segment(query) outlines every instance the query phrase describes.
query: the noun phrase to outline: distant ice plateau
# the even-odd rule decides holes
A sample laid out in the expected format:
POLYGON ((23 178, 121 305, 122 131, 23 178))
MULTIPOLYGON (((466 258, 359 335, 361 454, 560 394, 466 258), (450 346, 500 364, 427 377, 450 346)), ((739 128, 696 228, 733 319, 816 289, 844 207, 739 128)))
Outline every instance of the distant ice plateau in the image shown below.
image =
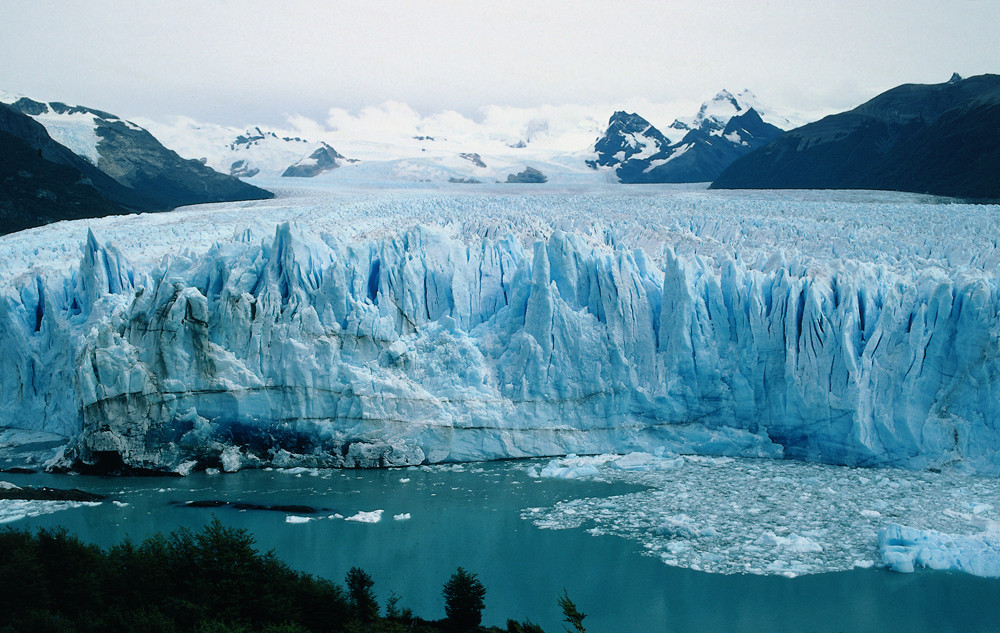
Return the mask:
POLYGON ((178 470, 267 466, 395 466, 455 461, 632 451, 796 459, 859 466, 890 466, 1000 474, 998 319, 998 207, 949 204, 918 196, 863 192, 711 192, 689 187, 620 189, 491 185, 397 191, 341 186, 280 188, 277 200, 193 207, 169 213, 61 223, 0 237, 0 342, 8 366, 0 375, 0 419, 6 427, 60 434, 70 441, 48 466, 178 470))

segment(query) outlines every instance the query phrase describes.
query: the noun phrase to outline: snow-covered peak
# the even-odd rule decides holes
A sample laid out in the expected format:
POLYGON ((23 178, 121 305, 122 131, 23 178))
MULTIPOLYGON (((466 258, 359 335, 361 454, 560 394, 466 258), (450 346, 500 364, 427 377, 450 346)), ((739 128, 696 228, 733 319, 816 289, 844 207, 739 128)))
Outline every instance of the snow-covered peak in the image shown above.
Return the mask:
POLYGON ((697 114, 692 118, 677 118, 667 129, 685 133, 692 130, 700 130, 720 136, 731 118, 745 114, 751 109, 755 110, 765 122, 787 131, 803 123, 797 119, 774 113, 770 107, 763 105, 755 94, 746 88, 735 95, 728 90, 723 89, 710 99, 701 105, 697 114))
POLYGON ((13 103, 23 97, 24 95, 13 93, 0 89, 0 103, 9 104, 13 103))
POLYGON ((597 154, 596 160, 588 161, 589 166, 615 166, 630 160, 646 160, 663 152, 670 144, 668 139, 645 119, 637 114, 618 110, 610 117, 606 133, 595 142, 594 150, 597 154))
POLYGON ((707 132, 719 134, 731 118, 745 112, 757 103, 756 97, 747 90, 742 91, 739 98, 735 97, 727 90, 723 89, 710 100, 703 103, 690 125, 691 129, 700 129, 707 132))

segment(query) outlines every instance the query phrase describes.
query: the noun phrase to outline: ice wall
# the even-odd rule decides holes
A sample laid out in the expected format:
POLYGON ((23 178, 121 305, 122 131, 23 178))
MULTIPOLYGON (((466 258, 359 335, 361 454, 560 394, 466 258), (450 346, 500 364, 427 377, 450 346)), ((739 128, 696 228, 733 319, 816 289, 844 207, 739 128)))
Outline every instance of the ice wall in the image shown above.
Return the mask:
POLYGON ((458 239, 437 228, 419 226, 367 241, 345 241, 284 223, 265 241, 246 237, 218 244, 204 255, 176 257, 139 271, 114 247, 89 234, 79 264, 63 274, 25 274, 10 282, 0 300, 0 343, 8 366, 0 375, 0 418, 9 426, 57 432, 74 438, 60 464, 121 460, 130 466, 187 470, 196 463, 233 469, 256 464, 362 466, 635 450, 785 457, 845 464, 938 468, 953 464, 982 473, 1000 474, 998 300, 995 276, 931 268, 911 279, 870 262, 811 266, 776 255, 764 268, 729 259, 667 253, 655 263, 640 249, 617 248, 556 230, 527 248, 515 237, 458 239))

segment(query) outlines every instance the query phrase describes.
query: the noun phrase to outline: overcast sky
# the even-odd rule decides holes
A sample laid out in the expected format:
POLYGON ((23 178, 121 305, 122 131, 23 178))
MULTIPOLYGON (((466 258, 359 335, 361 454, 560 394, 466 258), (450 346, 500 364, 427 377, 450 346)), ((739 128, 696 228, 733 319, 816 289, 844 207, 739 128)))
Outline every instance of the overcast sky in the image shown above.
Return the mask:
POLYGON ((184 115, 207 121, 237 125, 252 123, 278 124, 294 113, 322 120, 332 107, 353 111, 390 101, 405 102, 423 115, 453 109, 475 119, 486 105, 529 107, 572 104, 699 103, 725 87, 734 92, 747 87, 773 108, 805 113, 847 110, 898 83, 940 83, 956 71, 964 76, 1000 71, 1000 46, 997 42, 999 0, 662 0, 657 2, 601 0, 460 0, 324 2, 282 1, 0 0, 0 89, 47 101, 59 100, 108 110, 125 117, 184 115))

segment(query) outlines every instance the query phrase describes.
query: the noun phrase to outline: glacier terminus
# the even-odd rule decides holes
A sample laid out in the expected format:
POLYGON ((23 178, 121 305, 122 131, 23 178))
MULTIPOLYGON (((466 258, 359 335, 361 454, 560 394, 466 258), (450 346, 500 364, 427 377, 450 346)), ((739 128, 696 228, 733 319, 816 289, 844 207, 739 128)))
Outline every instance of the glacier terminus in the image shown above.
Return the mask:
POLYGON ((61 223, 1 238, 9 259, 1 276, 0 331, 6 367, 0 376, 0 413, 9 427, 59 434, 69 440, 49 468, 236 469, 266 465, 364 467, 628 451, 784 458, 837 464, 1000 473, 1000 442, 996 206, 942 205, 909 194, 716 193, 690 187, 509 196, 510 186, 498 185, 475 191, 353 192, 279 188, 279 200, 188 208, 171 214, 61 223))

